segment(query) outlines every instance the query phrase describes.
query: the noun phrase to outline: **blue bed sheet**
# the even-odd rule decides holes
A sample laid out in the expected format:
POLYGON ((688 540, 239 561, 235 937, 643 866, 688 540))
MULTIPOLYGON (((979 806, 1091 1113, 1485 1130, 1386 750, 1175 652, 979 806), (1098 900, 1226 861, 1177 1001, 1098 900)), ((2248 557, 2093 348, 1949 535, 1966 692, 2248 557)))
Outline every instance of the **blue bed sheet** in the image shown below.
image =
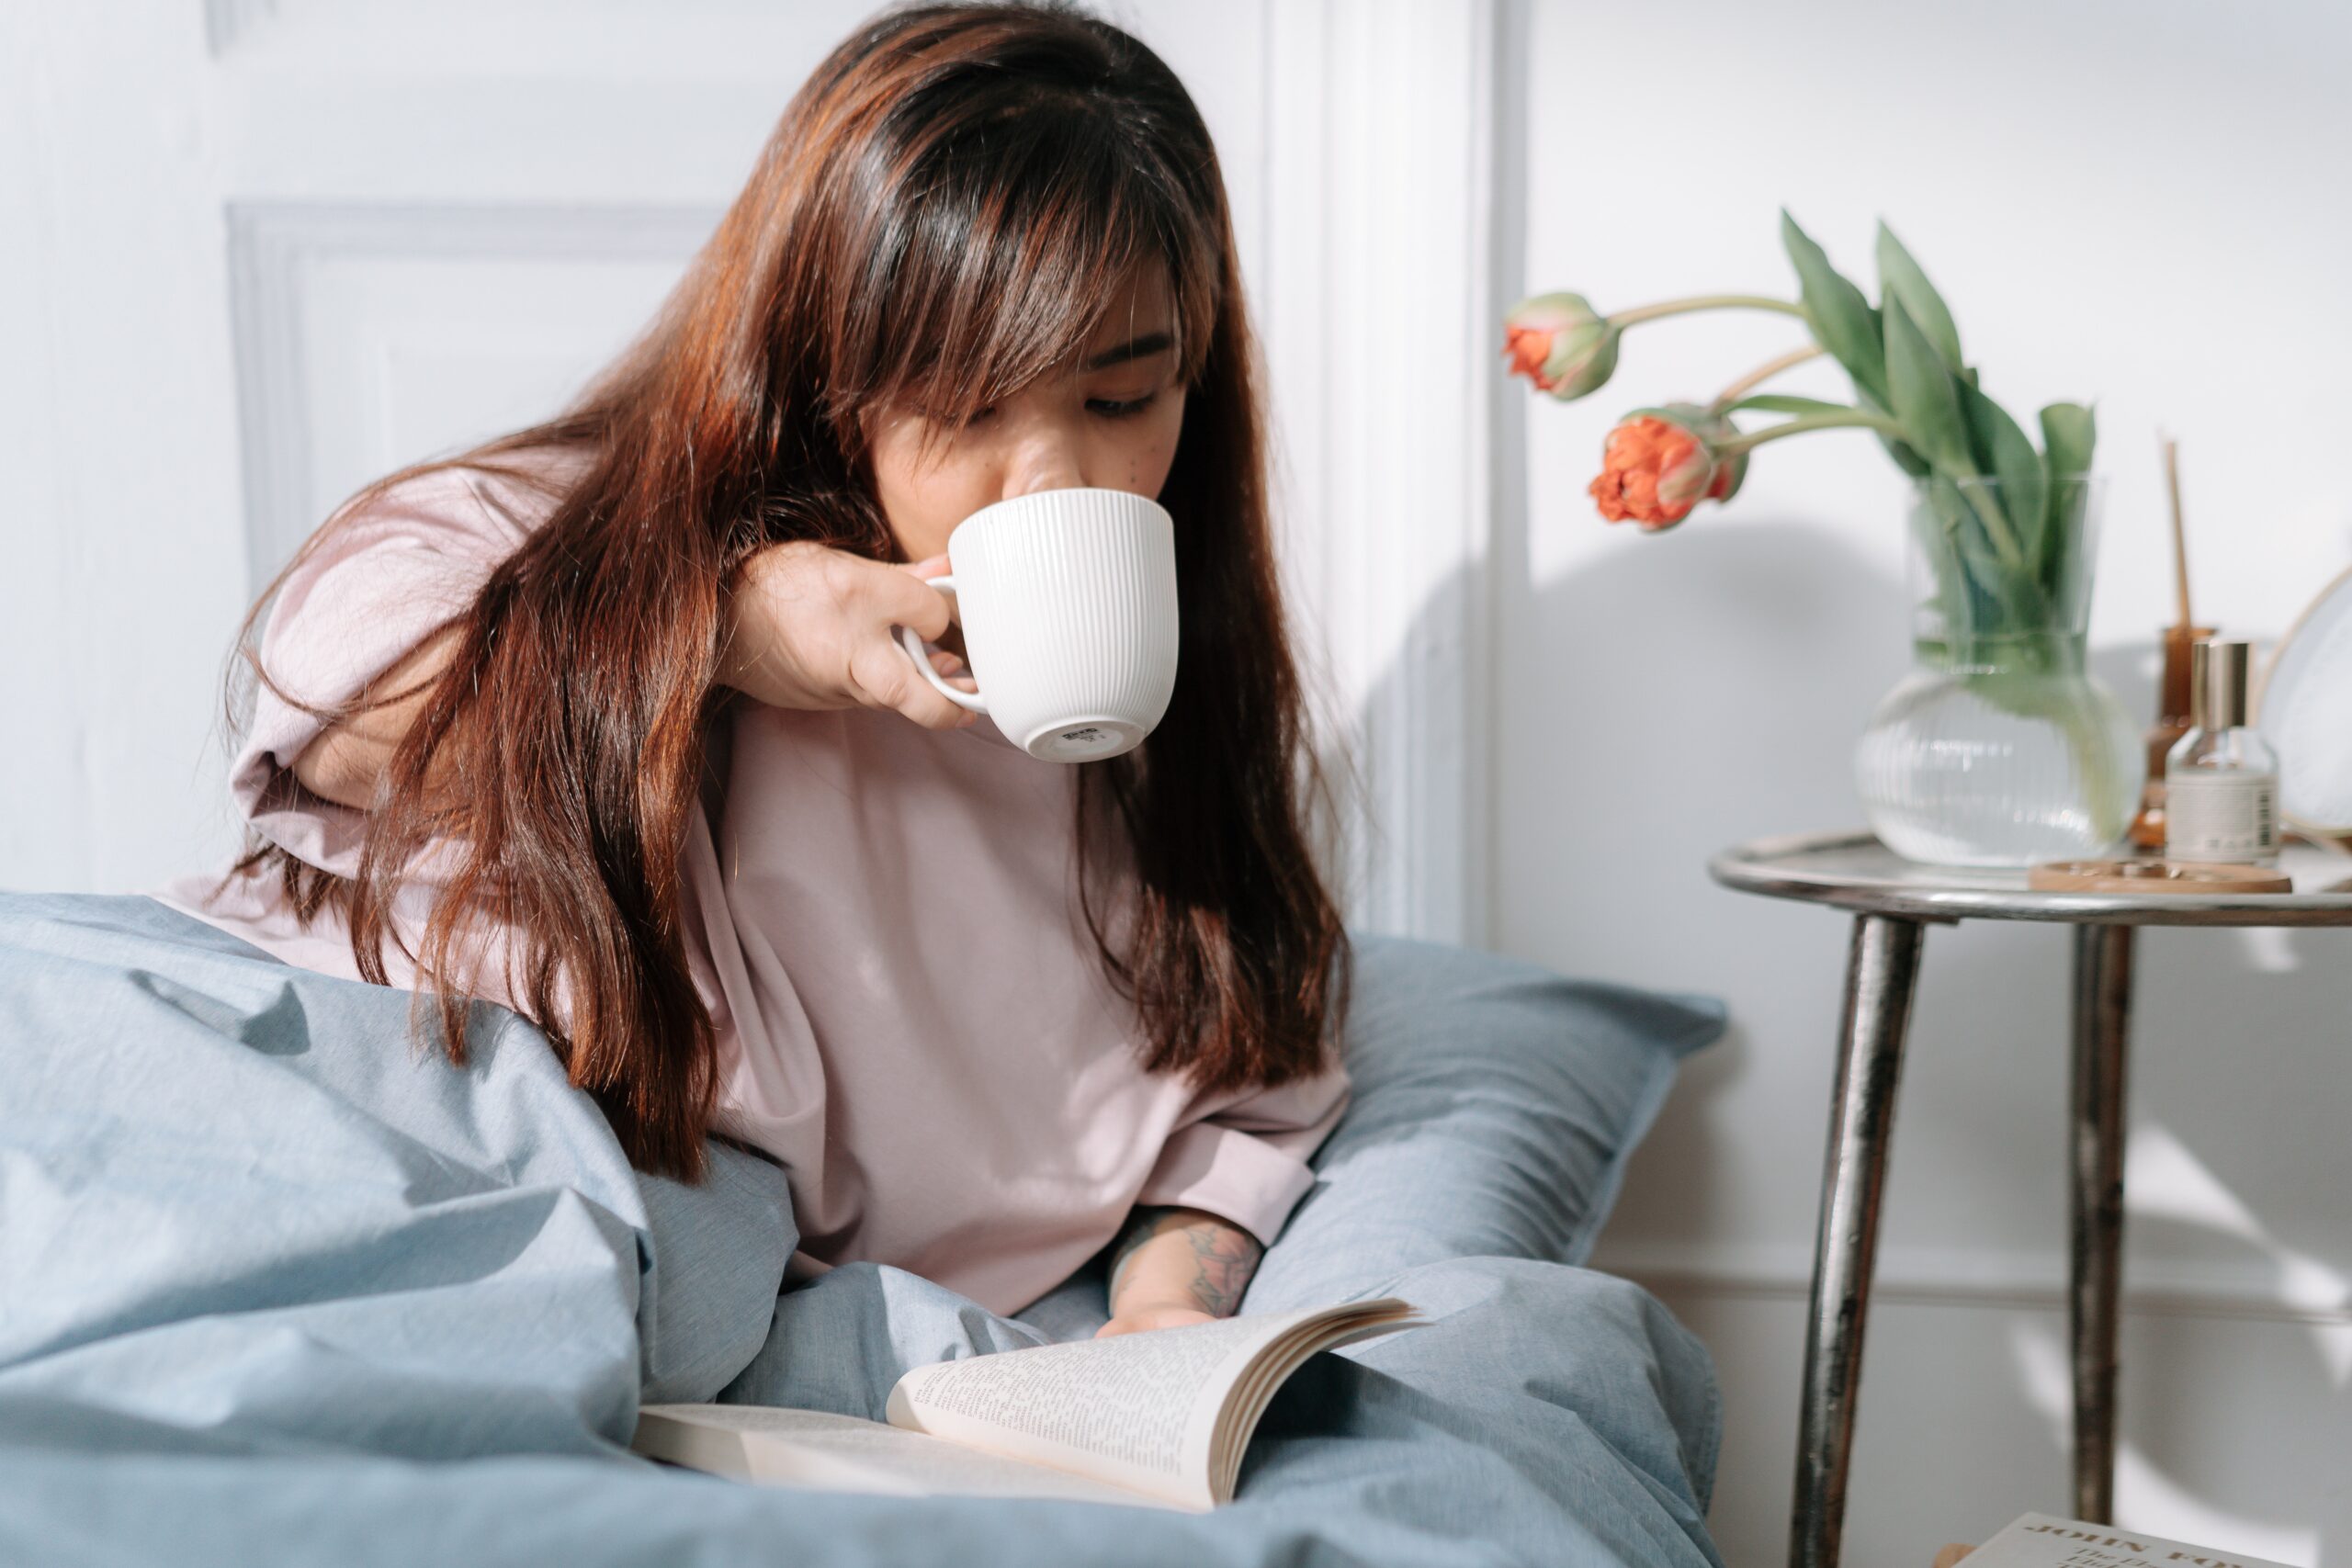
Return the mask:
POLYGON ((1279 1394, 1244 1465, 1238 1502, 1201 1517, 1067 1503, 893 1498, 757 1489, 649 1465, 624 1449, 640 1401, 753 1398, 870 1415, 906 1366, 1084 1332, 1048 1301, 1009 1319, 904 1270, 859 1263, 777 1295, 796 1235, 780 1171, 724 1147, 702 1188, 640 1178, 526 1022, 485 1007, 465 1069, 411 1043, 407 995, 295 970, 147 899, 0 896, 0 1563, 689 1563, 899 1564, 1715 1564, 1702 1520, 1720 1421, 1704 1351, 1634 1285, 1555 1261, 1498 1256, 1413 1260, 1363 1286, 1415 1300, 1433 1322, 1318 1358, 1279 1394))

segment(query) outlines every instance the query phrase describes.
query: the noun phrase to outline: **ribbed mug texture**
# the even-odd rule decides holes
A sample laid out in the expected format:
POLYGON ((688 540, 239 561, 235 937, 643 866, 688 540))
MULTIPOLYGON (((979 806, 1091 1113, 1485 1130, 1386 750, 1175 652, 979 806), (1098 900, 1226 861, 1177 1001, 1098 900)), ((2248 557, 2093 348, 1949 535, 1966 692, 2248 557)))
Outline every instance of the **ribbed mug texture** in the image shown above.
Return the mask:
POLYGON ((1171 697, 1178 660, 1178 616, 1172 518, 1154 501, 1126 492, 1099 489, 1042 491, 998 503, 968 518, 951 534, 948 548, 969 666, 1001 732, 1025 747, 1041 730, 1110 719, 1147 732, 1160 720, 1171 697))

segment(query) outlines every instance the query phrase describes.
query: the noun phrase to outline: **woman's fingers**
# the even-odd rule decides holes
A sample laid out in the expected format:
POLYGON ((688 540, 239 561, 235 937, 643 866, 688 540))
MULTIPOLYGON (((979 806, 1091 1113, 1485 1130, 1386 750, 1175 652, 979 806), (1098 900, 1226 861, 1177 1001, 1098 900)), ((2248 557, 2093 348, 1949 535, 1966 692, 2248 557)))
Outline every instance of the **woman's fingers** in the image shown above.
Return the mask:
POLYGON ((911 577, 907 570, 882 567, 876 584, 879 613, 893 626, 910 626, 925 641, 934 641, 945 635, 953 620, 948 593, 925 585, 925 579, 911 577))
POLYGON ((967 711, 932 687, 908 657, 903 646, 887 636, 877 641, 862 644, 854 658, 851 673, 853 684, 865 705, 897 712, 929 729, 957 728, 967 718, 967 711))
POLYGON ((928 728, 947 729, 969 723, 975 716, 933 684, 932 672, 961 693, 978 691, 961 659, 944 650, 918 652, 911 660, 900 638, 907 630, 925 643, 946 637, 955 621, 949 597, 929 583, 949 569, 944 554, 906 564, 883 562, 810 541, 788 541, 761 549, 741 570, 741 578, 729 594, 721 681, 772 706, 819 710, 857 705, 894 711, 928 728))
POLYGON ((953 653, 944 649, 933 649, 931 654, 932 666, 940 675, 960 690, 969 693, 978 693, 977 681, 971 677, 963 660, 953 653))

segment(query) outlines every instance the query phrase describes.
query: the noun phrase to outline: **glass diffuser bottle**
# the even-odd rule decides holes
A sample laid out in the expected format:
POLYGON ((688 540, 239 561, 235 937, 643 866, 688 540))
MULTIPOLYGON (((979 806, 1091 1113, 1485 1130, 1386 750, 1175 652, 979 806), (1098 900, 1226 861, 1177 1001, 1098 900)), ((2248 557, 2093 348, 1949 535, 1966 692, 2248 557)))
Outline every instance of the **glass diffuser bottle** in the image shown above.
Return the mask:
POLYGON ((2191 662, 2192 728, 2169 750, 2165 770, 2166 859, 2183 862, 2275 864, 2278 854, 2278 760, 2267 741, 2246 722, 2249 645, 2244 642, 2203 640, 2193 645, 2191 662))

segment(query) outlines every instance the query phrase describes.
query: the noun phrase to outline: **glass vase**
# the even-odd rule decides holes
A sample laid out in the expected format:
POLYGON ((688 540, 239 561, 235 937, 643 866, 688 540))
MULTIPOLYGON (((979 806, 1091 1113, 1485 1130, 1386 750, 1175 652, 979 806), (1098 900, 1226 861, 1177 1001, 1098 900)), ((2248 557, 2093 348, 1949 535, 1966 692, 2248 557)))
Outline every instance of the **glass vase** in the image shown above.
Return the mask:
POLYGON ((2019 868, 2048 860, 2098 857, 2120 845, 2139 799, 2144 765, 2137 726, 2086 666, 2087 613, 2103 478, 2073 475, 2010 489, 1998 479, 1920 479, 1915 486, 1908 527, 1914 605, 1913 669, 1877 706, 1856 748, 1856 781, 1866 818, 1883 843, 1910 860, 1955 866, 2019 868))

